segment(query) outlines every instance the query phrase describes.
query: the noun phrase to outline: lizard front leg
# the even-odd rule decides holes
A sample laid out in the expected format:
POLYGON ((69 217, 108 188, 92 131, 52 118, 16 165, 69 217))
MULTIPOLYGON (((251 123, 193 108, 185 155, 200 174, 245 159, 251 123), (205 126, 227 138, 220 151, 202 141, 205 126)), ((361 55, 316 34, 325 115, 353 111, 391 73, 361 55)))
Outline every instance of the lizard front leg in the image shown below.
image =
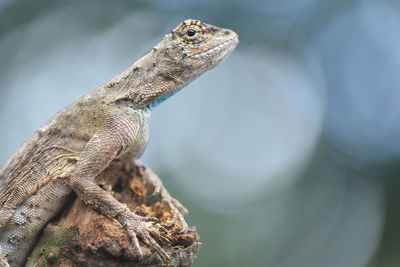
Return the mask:
POLYGON ((150 234, 157 235, 156 231, 145 224, 148 219, 137 215, 131 211, 125 206, 118 201, 111 195, 102 189, 93 181, 97 175, 101 173, 121 151, 126 151, 132 144, 136 140, 135 136, 137 133, 137 124, 134 118, 121 116, 123 117, 113 118, 106 128, 99 133, 94 135, 80 154, 76 169, 71 175, 69 179, 71 189, 76 192, 79 198, 102 213, 102 214, 115 219, 125 228, 133 244, 139 255, 142 255, 137 236, 147 245, 158 253, 164 262, 168 261, 169 257, 157 242, 153 238, 150 234))

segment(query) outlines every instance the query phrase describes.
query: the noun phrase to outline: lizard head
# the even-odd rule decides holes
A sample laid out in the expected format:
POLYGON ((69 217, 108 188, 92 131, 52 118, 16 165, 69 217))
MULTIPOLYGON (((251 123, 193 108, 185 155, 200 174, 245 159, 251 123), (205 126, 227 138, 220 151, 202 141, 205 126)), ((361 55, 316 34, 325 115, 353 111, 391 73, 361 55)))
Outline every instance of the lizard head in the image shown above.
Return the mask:
POLYGON ((164 37, 160 44, 156 48, 163 50, 161 60, 165 62, 170 66, 175 66, 173 71, 178 71, 184 80, 192 81, 204 72, 213 68, 234 50, 238 42, 238 36, 234 31, 213 26, 202 22, 198 20, 189 19, 182 22, 172 31, 164 37))
POLYGON ((129 98, 134 99, 136 107, 147 107, 151 108, 159 104, 205 72, 215 67, 234 50, 239 41, 238 36, 234 31, 213 26, 202 22, 198 20, 189 19, 182 22, 173 30, 169 33, 144 57, 137 62, 133 69, 140 67, 146 70, 142 79, 144 85, 135 90, 129 98))
POLYGON ((190 20, 192 19, 184 21, 165 38, 165 42, 170 42, 170 56, 181 63, 186 68, 190 68, 192 73, 195 70, 203 71, 208 70, 214 67, 233 51, 238 43, 238 35, 231 30, 221 28, 204 23, 198 20, 190 20))
POLYGON ((164 101, 177 91, 198 77, 206 71, 215 67, 234 50, 239 41, 238 36, 234 31, 213 26, 202 22, 198 20, 189 19, 182 22, 175 29, 165 36, 159 44, 152 51, 157 69, 158 76, 164 78, 163 84, 169 85, 159 89, 157 96, 154 95, 149 107, 153 107, 164 101))

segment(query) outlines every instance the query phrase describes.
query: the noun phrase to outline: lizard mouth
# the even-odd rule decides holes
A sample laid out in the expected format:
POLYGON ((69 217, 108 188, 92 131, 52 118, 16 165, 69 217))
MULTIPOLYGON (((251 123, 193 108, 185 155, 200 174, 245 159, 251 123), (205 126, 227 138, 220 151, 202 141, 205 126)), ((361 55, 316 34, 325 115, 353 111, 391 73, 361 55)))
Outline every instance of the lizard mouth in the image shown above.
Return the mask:
POLYGON ((233 51, 236 46, 238 42, 238 40, 237 36, 235 36, 205 51, 197 53, 189 57, 197 59, 211 58, 215 59, 214 62, 219 61, 226 57, 229 53, 233 51))

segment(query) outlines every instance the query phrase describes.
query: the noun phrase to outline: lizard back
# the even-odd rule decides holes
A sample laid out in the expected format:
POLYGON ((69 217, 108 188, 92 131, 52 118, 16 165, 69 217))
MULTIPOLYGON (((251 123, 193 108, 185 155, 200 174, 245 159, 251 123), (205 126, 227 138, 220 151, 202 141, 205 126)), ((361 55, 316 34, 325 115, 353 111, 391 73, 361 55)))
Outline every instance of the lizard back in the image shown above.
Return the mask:
POLYGON ((49 220, 58 214, 64 205, 71 191, 69 187, 67 178, 75 168, 76 163, 79 159, 79 153, 83 148, 90 136, 85 134, 80 136, 68 134, 81 125, 74 122, 75 116, 70 112, 71 105, 55 115, 29 138, 6 164, 0 172, 0 247, 11 266, 20 266, 25 260, 37 235, 49 220), (54 121, 64 121, 64 125, 59 125, 54 121))

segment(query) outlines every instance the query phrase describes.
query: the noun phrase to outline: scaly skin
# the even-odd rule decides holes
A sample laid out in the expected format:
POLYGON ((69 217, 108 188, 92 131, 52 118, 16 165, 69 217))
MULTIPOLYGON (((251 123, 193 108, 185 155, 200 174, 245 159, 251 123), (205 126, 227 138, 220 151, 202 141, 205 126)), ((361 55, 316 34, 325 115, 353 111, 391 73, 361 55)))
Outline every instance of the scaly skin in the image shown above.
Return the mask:
MULTIPOLYGON (((140 157, 147 145, 149 134, 148 120, 150 113, 150 109, 198 77, 204 72, 213 68, 235 49, 239 38, 233 31, 212 26, 196 20, 186 20, 179 25, 147 54, 122 73, 65 108, 55 115, 29 138, 8 162, 0 172, 0 265, 20 266, 24 263, 38 233, 48 221, 62 210, 69 194, 73 191, 85 202, 103 214, 117 220, 126 230, 135 248, 140 253, 138 237, 152 249, 158 253, 164 262, 168 262, 168 256, 150 234, 154 235, 155 231, 143 223, 149 219, 137 215, 100 188, 95 182, 95 178, 116 158, 123 160, 140 157)), ((184 217, 184 208, 170 197, 169 203, 174 209, 176 216, 184 217)), ((158 179, 152 179, 158 191, 169 197, 158 179)))

